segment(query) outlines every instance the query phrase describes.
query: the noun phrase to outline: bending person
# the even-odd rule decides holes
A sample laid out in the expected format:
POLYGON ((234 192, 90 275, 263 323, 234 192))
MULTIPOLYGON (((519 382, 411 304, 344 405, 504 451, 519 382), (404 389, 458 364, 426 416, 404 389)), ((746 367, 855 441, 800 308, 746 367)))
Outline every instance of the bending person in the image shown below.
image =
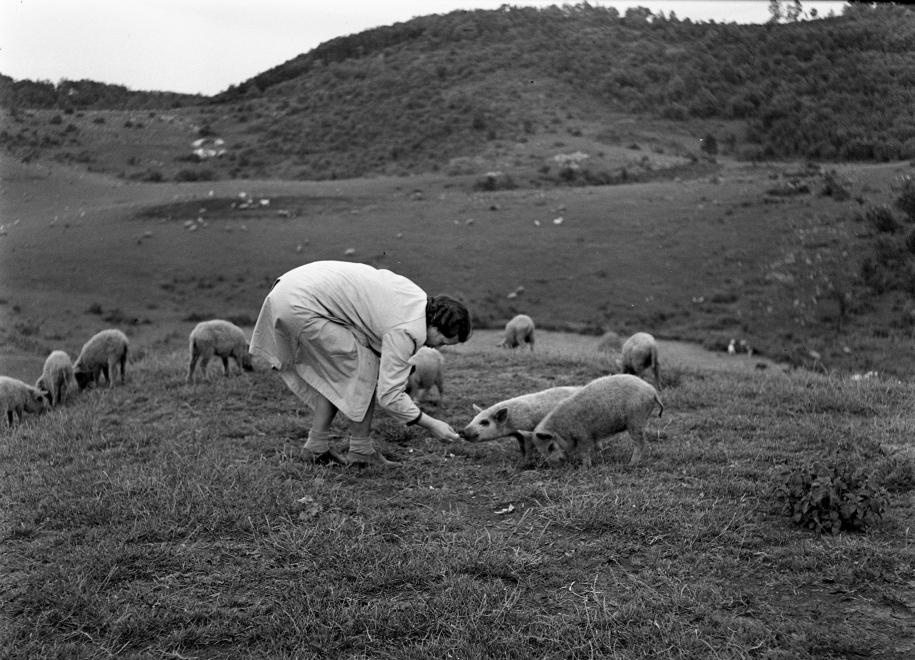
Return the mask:
POLYGON ((473 331, 469 310, 461 302, 444 295, 430 297, 407 277, 359 263, 319 260, 296 268, 279 277, 264 301, 250 343, 251 352, 268 360, 291 390, 313 410, 313 420, 304 449, 307 461, 391 465, 373 445, 369 434, 376 402, 396 419, 404 423, 420 425, 441 440, 457 440, 459 436, 449 424, 421 412, 405 390, 411 367, 410 359, 422 345, 436 348, 466 341, 473 331), (329 429, 338 411, 350 420, 347 452, 342 456, 329 447, 329 429))

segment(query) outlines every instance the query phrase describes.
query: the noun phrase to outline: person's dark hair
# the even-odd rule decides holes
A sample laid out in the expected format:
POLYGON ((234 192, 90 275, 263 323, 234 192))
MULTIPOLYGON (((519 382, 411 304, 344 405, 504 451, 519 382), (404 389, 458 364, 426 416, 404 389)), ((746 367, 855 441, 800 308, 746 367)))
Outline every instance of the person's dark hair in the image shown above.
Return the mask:
POLYGON ((427 325, 435 327, 446 337, 457 337, 462 344, 472 335, 472 322, 469 310, 463 303, 447 295, 440 295, 428 297, 426 309, 426 317, 427 325))

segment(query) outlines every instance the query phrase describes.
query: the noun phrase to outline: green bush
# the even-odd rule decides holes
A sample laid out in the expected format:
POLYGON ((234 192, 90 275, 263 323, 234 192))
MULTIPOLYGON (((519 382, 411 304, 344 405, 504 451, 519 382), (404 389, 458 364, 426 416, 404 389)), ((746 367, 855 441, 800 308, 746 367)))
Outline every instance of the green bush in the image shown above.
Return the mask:
POLYGON ((860 467, 854 467, 845 462, 828 465, 818 462, 793 470, 778 491, 786 512, 795 523, 816 531, 836 534, 842 530, 863 530, 881 518, 888 503, 888 497, 885 489, 877 484, 875 478, 860 467))
POLYGON ((891 210, 885 206, 869 207, 865 213, 864 220, 878 231, 884 233, 895 233, 900 227, 891 210))
POLYGON ((895 206, 903 212, 909 222, 915 222, 915 183, 911 177, 905 177, 901 189, 900 195, 895 201, 895 206))

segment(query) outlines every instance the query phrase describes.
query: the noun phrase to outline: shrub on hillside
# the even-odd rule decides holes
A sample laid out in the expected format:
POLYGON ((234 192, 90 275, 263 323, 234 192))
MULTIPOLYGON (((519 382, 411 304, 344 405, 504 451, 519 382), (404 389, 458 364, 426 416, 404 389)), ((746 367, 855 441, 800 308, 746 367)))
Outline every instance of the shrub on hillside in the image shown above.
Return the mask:
POLYGON ((864 221, 879 232, 886 233, 894 233, 901 227, 889 208, 885 206, 879 206, 877 207, 871 207, 866 210, 863 217, 864 221))
POLYGON ((474 186, 476 190, 488 191, 505 190, 511 190, 517 187, 512 177, 502 172, 489 172, 477 180, 474 186))
POLYGON ((177 172, 175 176, 175 181, 180 182, 205 181, 210 181, 215 179, 215 173, 211 170, 207 169, 197 170, 182 169, 177 172))
POLYGON ((881 518, 889 502, 886 490, 877 483, 876 479, 862 468, 843 461, 829 465, 819 462, 803 466, 792 471, 777 492, 786 512, 795 523, 815 531, 836 534, 841 530, 863 531, 881 518))
POLYGON ((904 177, 899 197, 894 202, 895 206, 906 215, 906 219, 910 222, 915 222, 915 181, 910 177, 904 177))
POLYGON ((823 177, 823 185, 820 195, 831 197, 837 201, 844 201, 850 198, 850 194, 847 189, 847 185, 839 177, 835 171, 827 171, 823 177))

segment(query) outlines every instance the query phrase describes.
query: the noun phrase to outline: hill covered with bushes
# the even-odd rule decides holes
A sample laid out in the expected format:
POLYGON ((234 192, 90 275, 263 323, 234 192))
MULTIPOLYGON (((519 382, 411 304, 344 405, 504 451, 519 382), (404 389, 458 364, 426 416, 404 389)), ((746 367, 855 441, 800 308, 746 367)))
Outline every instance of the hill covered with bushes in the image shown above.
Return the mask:
POLYGON ((898 7, 857 8, 841 17, 787 24, 752 25, 697 23, 633 11, 622 16, 613 8, 584 5, 457 12, 431 16, 336 39, 218 95, 216 102, 273 99, 279 113, 252 121, 252 132, 266 134, 273 150, 293 158, 347 152, 366 169, 388 159, 439 160, 442 155, 480 149, 486 141, 523 139, 575 118, 599 121, 613 112, 701 125, 710 121, 731 122, 730 128, 715 136, 718 146, 744 157, 885 160, 915 157, 915 11, 898 7))
MULTIPOLYGON (((703 140, 687 149, 658 140, 645 148, 688 157, 722 153, 744 159, 794 159, 884 161, 915 158, 915 12, 905 6, 853 5, 841 16, 780 24, 752 25, 692 22, 638 8, 621 15, 615 8, 580 4, 537 8, 510 7, 432 15, 337 38, 209 98, 135 92, 82 82, 40 88, 22 81, 0 80, 0 98, 14 117, 1 139, 8 152, 44 148, 43 132, 67 129, 29 125, 22 110, 54 107, 68 114, 98 110, 175 108, 189 121, 177 124, 182 151, 158 159, 189 158, 185 146, 192 138, 218 136, 226 142, 226 158, 189 169, 188 177, 211 178, 264 176, 313 179, 345 178, 381 174, 407 174, 444 169, 487 152, 500 152, 509 162, 514 147, 538 140, 590 139, 588 152, 631 146, 633 135, 618 128, 624 120, 659 134, 682 134, 703 140)), ((82 140, 90 162, 97 135, 82 140)), ((68 140, 82 127, 74 121, 68 140)))

